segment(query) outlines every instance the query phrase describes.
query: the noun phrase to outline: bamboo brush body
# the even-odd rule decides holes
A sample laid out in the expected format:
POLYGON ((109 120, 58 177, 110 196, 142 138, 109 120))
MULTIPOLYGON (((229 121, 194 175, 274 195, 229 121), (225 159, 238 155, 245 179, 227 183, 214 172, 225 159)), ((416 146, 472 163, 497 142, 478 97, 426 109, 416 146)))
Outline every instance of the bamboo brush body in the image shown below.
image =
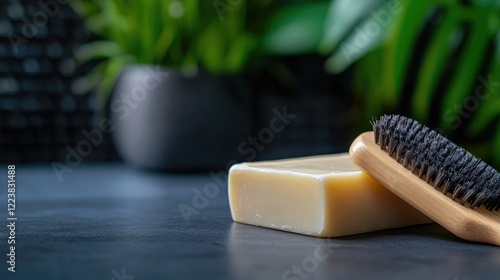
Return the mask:
POLYGON ((351 158, 355 164, 402 199, 456 235, 464 239, 477 242, 488 243, 500 246, 500 212, 489 210, 483 205, 472 209, 470 204, 461 205, 459 201, 453 199, 450 193, 445 194, 419 177, 419 170, 412 171, 404 167, 396 158, 392 157, 375 142, 374 132, 366 132, 358 137, 352 144, 350 148, 351 158))

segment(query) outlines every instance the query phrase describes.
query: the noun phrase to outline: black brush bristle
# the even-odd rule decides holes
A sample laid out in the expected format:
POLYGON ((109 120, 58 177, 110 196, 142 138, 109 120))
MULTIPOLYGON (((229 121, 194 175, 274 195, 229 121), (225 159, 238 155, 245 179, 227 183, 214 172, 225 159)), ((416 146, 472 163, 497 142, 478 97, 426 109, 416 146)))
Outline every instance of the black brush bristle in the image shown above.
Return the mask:
POLYGON ((482 206, 489 210, 500 210, 500 175, 495 169, 435 131, 409 118, 397 115, 384 115, 380 119, 371 121, 373 127, 376 143, 392 157, 423 180, 444 193, 448 193, 462 204, 468 203, 471 208, 482 206))

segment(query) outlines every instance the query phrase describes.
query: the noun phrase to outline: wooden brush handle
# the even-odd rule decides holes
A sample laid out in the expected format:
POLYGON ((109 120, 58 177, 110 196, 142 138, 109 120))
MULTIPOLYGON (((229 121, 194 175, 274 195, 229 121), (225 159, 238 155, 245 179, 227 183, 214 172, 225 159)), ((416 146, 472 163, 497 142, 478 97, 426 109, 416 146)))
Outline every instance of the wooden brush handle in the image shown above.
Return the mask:
POLYGON ((353 162, 364 171, 392 192, 430 218, 456 235, 464 239, 472 241, 495 244, 500 247, 500 215, 498 211, 489 211, 482 207, 470 209, 467 204, 463 206, 424 181, 407 169, 393 158, 378 145, 374 141, 374 136, 373 132, 367 132, 357 137, 350 147, 350 155, 353 162))

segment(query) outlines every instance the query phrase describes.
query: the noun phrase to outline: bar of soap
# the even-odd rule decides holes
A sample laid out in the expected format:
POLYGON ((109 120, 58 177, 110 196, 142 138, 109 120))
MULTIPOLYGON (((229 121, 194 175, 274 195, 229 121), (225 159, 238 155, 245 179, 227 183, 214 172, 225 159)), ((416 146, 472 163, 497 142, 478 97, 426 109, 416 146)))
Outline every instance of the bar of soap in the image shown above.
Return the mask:
POLYGON ((365 173, 361 171, 350 161, 349 154, 345 154, 318 156, 283 160, 236 164, 230 168, 228 190, 232 219, 237 222, 318 237, 335 237, 432 222, 431 220, 403 201, 365 173))

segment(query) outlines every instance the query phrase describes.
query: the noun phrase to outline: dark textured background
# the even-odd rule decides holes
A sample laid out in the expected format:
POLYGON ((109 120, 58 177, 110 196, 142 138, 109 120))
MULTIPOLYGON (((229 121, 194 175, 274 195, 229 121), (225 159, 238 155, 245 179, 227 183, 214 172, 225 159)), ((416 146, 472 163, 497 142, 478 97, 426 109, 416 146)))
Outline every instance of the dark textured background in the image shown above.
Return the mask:
MULTIPOLYGON (((73 55, 80 45, 91 39, 84 30, 82 21, 67 4, 58 5, 59 9, 58 13, 49 17, 45 25, 35 25, 34 15, 43 11, 36 0, 0 0, 0 154, 0 162, 13 163, 62 161, 67 153, 66 146, 75 149, 78 142, 84 138, 82 131, 91 129, 96 126, 99 115, 97 102, 94 94, 87 92, 75 94, 73 86, 74 81, 88 71, 88 65, 80 68, 73 59, 73 55), (14 35, 21 36, 23 41, 15 49, 10 42, 14 35), (34 37, 24 36, 33 30, 34 37), (28 29, 29 24, 33 25, 35 29, 28 29)), ((109 136, 105 135, 102 143, 84 160, 113 160, 117 158, 109 136)), ((37 20, 43 20, 42 16, 37 20)))

